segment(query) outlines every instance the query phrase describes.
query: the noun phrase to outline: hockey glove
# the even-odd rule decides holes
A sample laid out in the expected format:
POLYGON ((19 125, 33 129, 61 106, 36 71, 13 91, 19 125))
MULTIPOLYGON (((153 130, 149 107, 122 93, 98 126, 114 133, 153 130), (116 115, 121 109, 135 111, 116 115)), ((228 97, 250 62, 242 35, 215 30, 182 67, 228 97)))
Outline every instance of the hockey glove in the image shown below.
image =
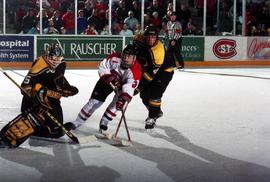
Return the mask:
POLYGON ((73 86, 70 85, 69 88, 63 89, 62 92, 62 96, 66 97, 76 95, 79 91, 77 87, 73 86))
POLYGON ((120 74, 114 70, 111 70, 111 74, 107 74, 103 75, 100 79, 105 83, 109 85, 113 84, 112 85, 117 89, 120 89, 122 85, 121 78, 120 74))
POLYGON ((126 93, 122 93, 119 97, 116 103, 116 109, 118 110, 122 110, 124 105, 125 105, 126 102, 130 102, 132 97, 126 93))

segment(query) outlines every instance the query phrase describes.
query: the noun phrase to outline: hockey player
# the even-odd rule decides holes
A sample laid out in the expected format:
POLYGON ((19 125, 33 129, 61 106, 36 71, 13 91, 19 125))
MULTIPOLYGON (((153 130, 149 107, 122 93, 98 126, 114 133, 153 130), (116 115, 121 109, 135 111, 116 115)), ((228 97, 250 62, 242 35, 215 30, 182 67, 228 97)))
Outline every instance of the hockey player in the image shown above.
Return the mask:
POLYGON ((180 22, 176 20, 177 18, 177 14, 176 12, 172 12, 170 16, 170 21, 167 22, 167 27, 168 33, 167 31, 167 36, 169 40, 168 49, 168 55, 170 58, 175 60, 175 67, 178 67, 176 68, 180 69, 184 68, 184 63, 183 58, 181 53, 182 35, 182 26, 180 22))
POLYGON ((134 95, 139 93, 143 103, 149 111, 148 116, 145 121, 145 129, 153 129, 155 125, 157 119, 163 115, 163 113, 161 110, 161 99, 168 85, 172 78, 173 74, 174 61, 167 58, 167 56, 164 44, 158 40, 158 32, 157 28, 153 25, 146 26, 146 28, 143 36, 138 36, 134 38, 134 44, 138 47, 140 54, 138 59, 142 65, 143 73, 139 85, 135 90, 134 95))
MULTIPOLYGON (((35 135, 45 137, 59 138, 64 134, 61 128, 52 121, 44 112, 49 112, 58 122, 63 123, 63 115, 60 103, 60 99, 63 95, 65 97, 72 96, 78 93, 78 89, 74 86, 70 85, 64 76, 66 65, 62 52, 58 45, 59 44, 52 44, 45 50, 45 54, 37 58, 33 63, 21 86, 24 89, 23 94, 23 98, 21 108, 22 113, 1 129, 0 136, 2 141, 7 145, 11 147, 17 147, 32 135, 35 135)), ((65 125, 69 126, 70 124, 65 125)))
POLYGON ((122 110, 125 103, 129 103, 132 99, 134 90, 137 86, 141 77, 141 68, 140 64, 136 60, 137 51, 132 44, 128 44, 123 50, 122 53, 114 53, 110 55, 106 58, 100 63, 98 73, 100 77, 94 88, 91 96, 87 103, 83 107, 79 113, 76 119, 73 123, 74 125, 74 129, 81 126, 105 101, 109 94, 110 94, 114 91, 116 91, 113 99, 102 116, 99 127, 101 132, 107 130, 109 122, 115 117, 118 110, 122 110))

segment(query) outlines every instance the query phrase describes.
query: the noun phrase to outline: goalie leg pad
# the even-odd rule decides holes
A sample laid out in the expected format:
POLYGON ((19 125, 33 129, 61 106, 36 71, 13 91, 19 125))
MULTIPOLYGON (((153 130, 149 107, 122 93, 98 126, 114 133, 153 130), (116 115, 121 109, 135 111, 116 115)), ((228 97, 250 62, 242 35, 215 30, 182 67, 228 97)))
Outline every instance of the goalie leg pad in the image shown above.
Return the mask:
POLYGON ((31 121, 27 118, 26 118, 21 114, 18 116, 9 123, 2 129, 0 133, 1 137, 6 144, 11 147, 16 147, 20 145, 21 144, 36 131, 35 126, 32 121, 31 121))

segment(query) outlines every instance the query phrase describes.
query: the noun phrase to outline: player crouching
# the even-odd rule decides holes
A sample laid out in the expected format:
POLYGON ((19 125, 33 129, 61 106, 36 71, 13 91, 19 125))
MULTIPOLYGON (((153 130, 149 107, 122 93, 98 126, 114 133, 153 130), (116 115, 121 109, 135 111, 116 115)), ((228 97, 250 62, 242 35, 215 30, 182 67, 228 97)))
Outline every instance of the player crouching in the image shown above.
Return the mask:
MULTIPOLYGON (((63 115, 62 108, 60 104, 60 99, 63 95, 65 97, 72 96, 78 93, 78 89, 74 86, 70 85, 64 76, 66 66, 61 49, 58 44, 52 44, 45 50, 45 54, 37 58, 33 63, 21 86, 23 97, 21 108, 21 113, 14 119, 1 129, 0 136, 2 144, 11 147, 17 147, 32 135, 35 135, 45 137, 58 138, 64 135, 62 128, 57 125, 56 122, 63 124, 63 115)), ((70 123, 66 123, 66 127, 70 126, 70 123)))

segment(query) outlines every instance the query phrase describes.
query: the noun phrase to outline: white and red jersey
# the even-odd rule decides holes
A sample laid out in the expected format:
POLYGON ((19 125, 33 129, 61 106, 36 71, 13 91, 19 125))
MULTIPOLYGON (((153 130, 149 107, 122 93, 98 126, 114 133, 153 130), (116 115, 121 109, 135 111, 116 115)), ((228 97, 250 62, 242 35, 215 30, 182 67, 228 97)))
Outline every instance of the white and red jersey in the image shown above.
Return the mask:
POLYGON ((121 92, 127 94, 132 98, 134 91, 134 89, 138 86, 142 73, 141 67, 137 60, 135 61, 134 65, 130 68, 125 69, 121 67, 121 53, 113 53, 106 58, 100 63, 98 73, 100 77, 107 74, 111 74, 111 71, 114 70, 120 75, 122 83, 122 88, 121 92))

